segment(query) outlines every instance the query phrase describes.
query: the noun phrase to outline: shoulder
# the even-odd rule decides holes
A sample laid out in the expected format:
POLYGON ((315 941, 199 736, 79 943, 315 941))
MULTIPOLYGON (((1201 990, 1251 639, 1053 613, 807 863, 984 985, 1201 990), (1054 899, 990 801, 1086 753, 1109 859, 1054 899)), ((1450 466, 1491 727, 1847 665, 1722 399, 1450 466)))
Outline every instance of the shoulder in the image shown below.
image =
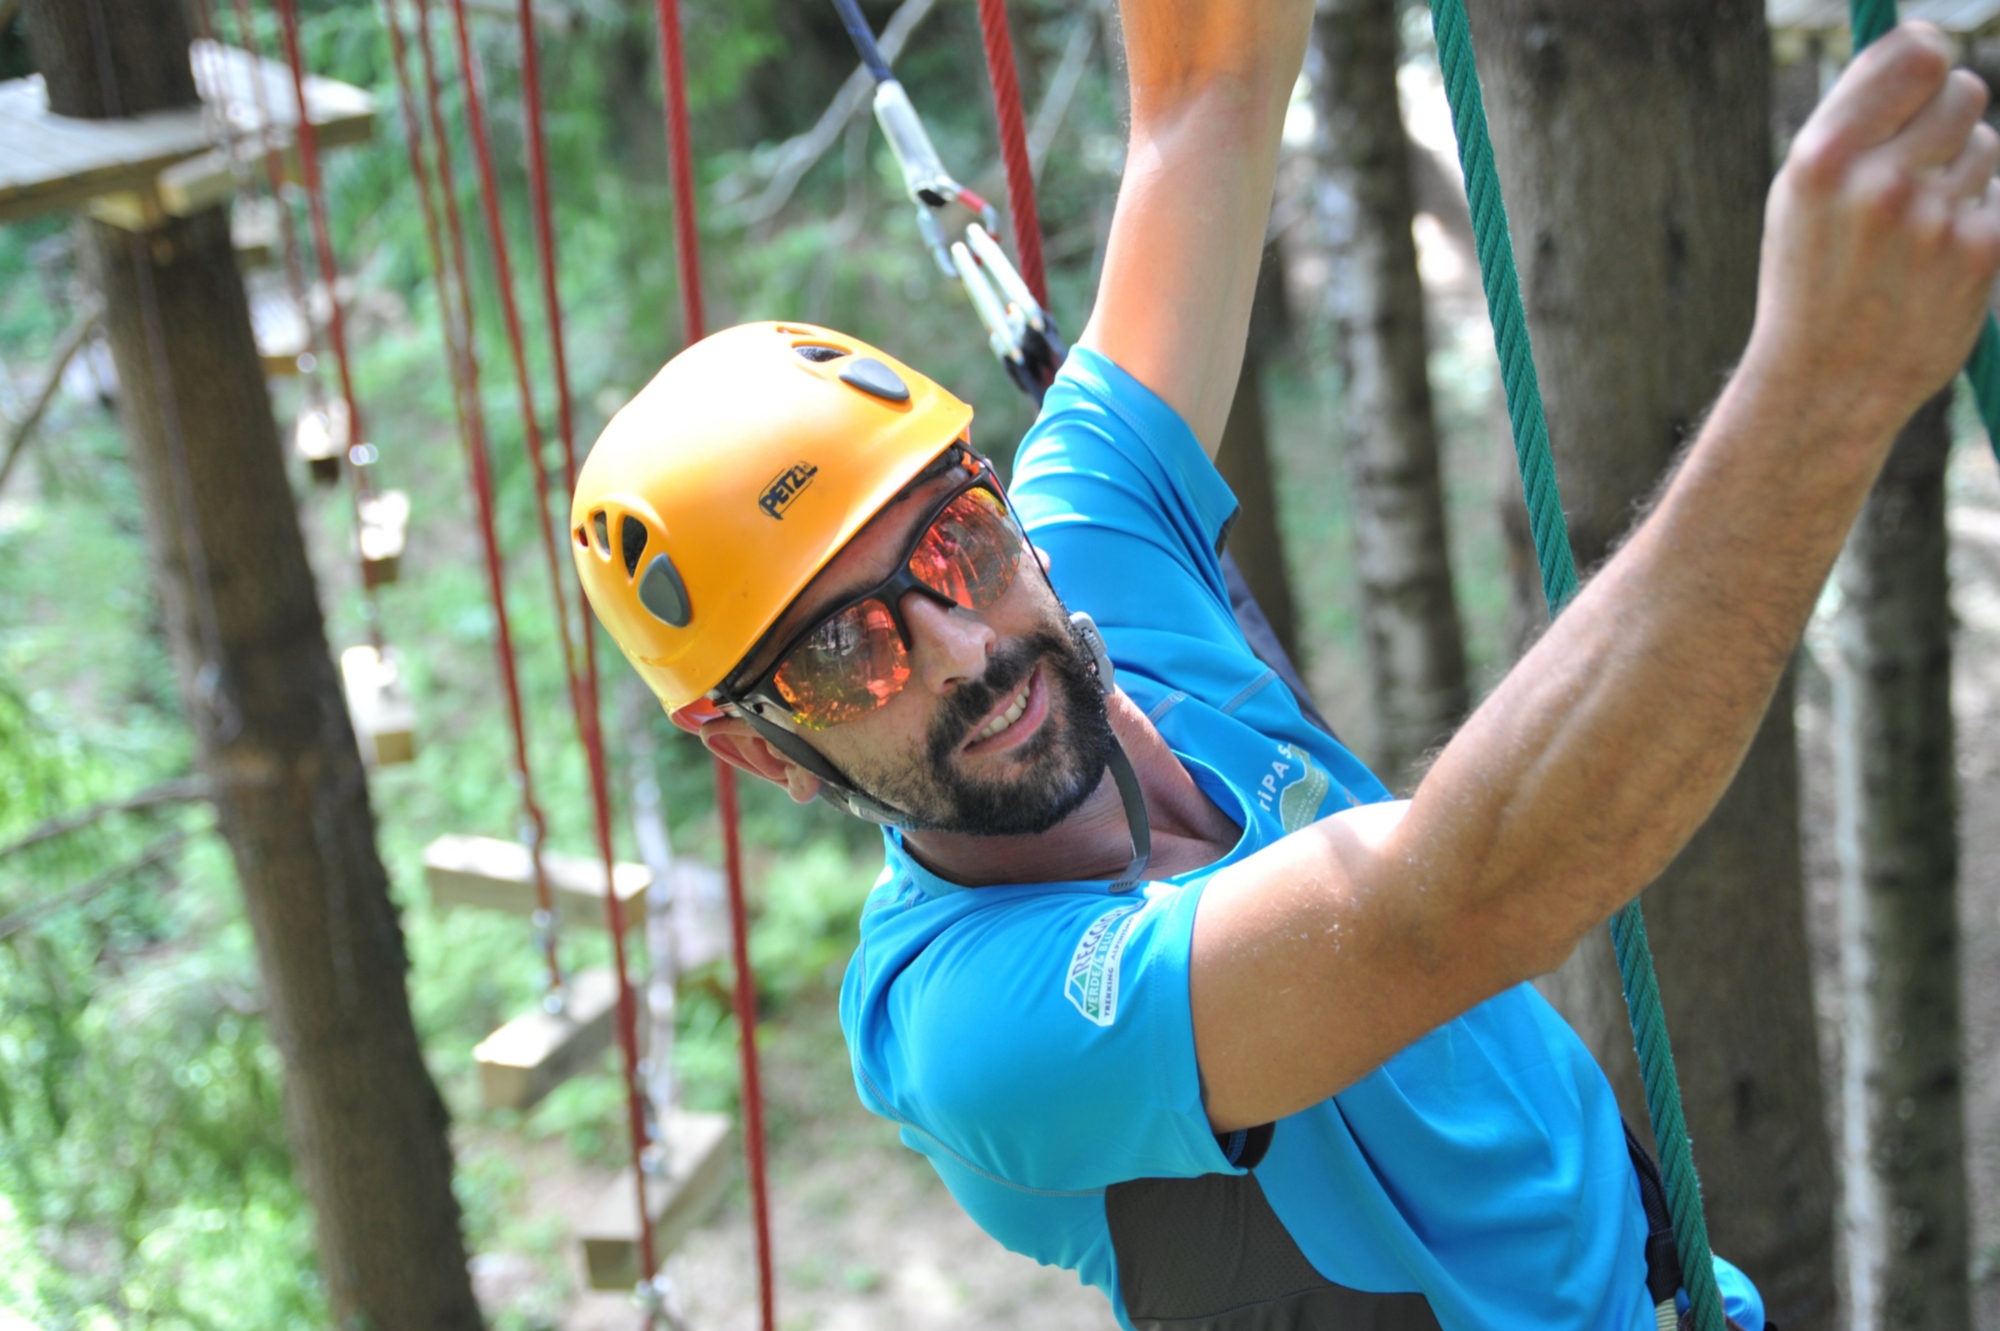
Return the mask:
MULTIPOLYGON (((1153 510, 1166 497, 1186 505, 1186 518, 1211 549, 1237 508, 1236 500, 1186 422, 1166 402, 1108 358, 1087 348, 1074 348, 1044 401, 1043 411, 1017 451, 1012 488, 1029 529, 1081 516, 1073 487, 1078 480, 1097 482, 1098 488, 1086 492, 1100 504, 1120 490, 1153 510)), ((1090 510, 1089 517, 1100 520, 1113 515, 1090 510)))
POLYGON ((1198 888, 1157 884, 1133 894, 1015 888, 973 889, 941 900, 907 899, 868 920, 843 991, 842 1014, 859 1088, 872 1109, 932 1138, 960 1159, 1015 1186, 1062 1190, 1097 1188, 1124 1178, 1219 1168, 1196 1073, 1186 977, 1198 888))

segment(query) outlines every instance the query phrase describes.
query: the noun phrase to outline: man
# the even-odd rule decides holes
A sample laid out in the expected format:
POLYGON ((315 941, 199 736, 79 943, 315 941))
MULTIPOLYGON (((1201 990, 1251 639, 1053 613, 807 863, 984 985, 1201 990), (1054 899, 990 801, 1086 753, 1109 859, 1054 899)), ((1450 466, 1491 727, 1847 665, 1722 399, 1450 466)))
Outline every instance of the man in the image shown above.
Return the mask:
MULTIPOLYGON (((888 867, 869 900, 841 1003, 858 1088, 995 1238, 1105 1290, 1126 1327, 1654 1327, 1639 1176, 1607 1084, 1573 1034, 1528 985, 1655 876, 1708 813, 1734 772, 1894 432, 1967 355, 2000 258, 1999 138, 1978 123, 1985 96, 1934 28, 1907 25, 1861 55, 1802 132, 1770 195, 1756 326, 1739 368, 1653 512, 1446 749, 1410 802, 1395 802, 1250 653, 1232 620, 1216 554, 1236 505, 1212 466, 1240 364, 1285 106, 1303 57, 1311 3, 1126 0, 1132 136, 1096 309, 1019 456, 1010 495, 966 444, 970 411, 911 369, 844 335, 792 324, 739 327, 688 349, 611 424, 583 471, 574 510, 575 553, 594 607, 674 717, 742 770, 885 823, 888 867)), ((1753 1331, 1763 1323, 1754 1288, 1719 1261, 1732 1318, 1753 1331)))

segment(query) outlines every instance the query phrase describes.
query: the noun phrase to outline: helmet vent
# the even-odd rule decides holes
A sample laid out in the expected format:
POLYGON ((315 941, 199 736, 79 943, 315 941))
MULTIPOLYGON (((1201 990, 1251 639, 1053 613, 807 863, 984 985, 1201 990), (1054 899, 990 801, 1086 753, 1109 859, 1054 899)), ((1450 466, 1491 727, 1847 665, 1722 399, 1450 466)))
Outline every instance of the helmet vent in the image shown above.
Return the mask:
POLYGON ((677 570, 667 555, 659 554, 652 560, 638 586, 638 597, 642 605, 656 618, 674 628, 686 627, 691 619, 691 609, 686 590, 677 570))
POLYGON ((599 553, 608 556, 610 544, 607 515, 601 508, 590 515, 590 520, 595 538, 594 544, 599 553))
POLYGON ((635 575, 647 543, 648 534, 644 525, 640 520, 630 515, 622 517, 620 528, 620 541, 623 560, 628 577, 635 575))
POLYGON ((574 538, 579 548, 590 548, 586 528, 579 525, 573 532, 574 538))
POLYGON ((816 363, 823 363, 838 359, 851 353, 828 345, 801 345, 794 348, 798 355, 809 361, 816 363))

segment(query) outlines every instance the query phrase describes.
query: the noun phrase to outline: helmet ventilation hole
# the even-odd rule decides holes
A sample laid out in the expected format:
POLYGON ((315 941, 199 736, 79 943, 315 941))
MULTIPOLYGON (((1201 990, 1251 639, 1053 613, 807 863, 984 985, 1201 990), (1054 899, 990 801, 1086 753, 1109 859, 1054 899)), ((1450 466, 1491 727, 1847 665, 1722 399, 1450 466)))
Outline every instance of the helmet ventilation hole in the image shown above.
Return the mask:
POLYGON ((831 346, 809 344, 795 347, 797 354, 811 362, 822 363, 838 359, 851 353, 831 346))
POLYGON ((623 561, 629 577, 635 575, 648 540, 648 534, 643 523, 633 516, 627 515, 622 518, 620 526, 620 541, 623 561))
POLYGON ((599 553, 608 556, 610 544, 607 515, 601 508, 590 515, 590 520, 595 538, 595 547, 599 553))
POLYGON ((589 543, 586 528, 582 526, 578 526, 573 533, 576 544, 581 548, 589 549, 589 543))

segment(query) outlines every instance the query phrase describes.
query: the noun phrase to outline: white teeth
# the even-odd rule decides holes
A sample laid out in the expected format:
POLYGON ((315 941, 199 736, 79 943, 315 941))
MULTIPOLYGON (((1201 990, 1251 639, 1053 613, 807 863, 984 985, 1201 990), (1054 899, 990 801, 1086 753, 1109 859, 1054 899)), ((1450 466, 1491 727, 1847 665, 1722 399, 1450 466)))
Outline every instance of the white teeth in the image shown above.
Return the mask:
POLYGON ((1026 709, 1032 682, 1024 685, 1007 709, 981 730, 976 738, 975 742, 984 741, 1001 733, 1019 719, 1026 709))

